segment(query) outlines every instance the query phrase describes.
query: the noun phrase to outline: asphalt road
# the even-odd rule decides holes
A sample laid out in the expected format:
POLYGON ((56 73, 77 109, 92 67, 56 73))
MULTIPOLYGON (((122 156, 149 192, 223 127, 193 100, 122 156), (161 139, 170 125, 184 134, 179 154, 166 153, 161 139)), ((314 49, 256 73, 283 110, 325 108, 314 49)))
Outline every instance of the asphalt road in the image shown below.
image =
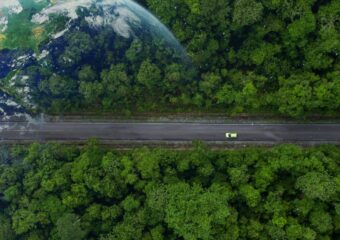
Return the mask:
POLYGON ((340 124, 223 124, 191 123, 96 123, 74 122, 48 122, 36 124, 5 122, 0 122, 0 141, 66 141, 83 141, 93 137, 107 141, 165 141, 169 142, 201 140, 204 141, 221 142, 230 141, 225 138, 225 132, 237 132, 239 136, 236 142, 257 142, 276 143, 287 142, 340 143, 340 124))

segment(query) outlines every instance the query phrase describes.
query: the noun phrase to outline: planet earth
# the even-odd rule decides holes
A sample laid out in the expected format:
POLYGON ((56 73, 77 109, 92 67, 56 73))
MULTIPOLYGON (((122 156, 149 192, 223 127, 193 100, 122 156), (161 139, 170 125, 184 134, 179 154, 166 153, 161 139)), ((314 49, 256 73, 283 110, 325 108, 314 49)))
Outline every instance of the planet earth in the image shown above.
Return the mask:
POLYGON ((0 120, 6 120, 36 114, 40 114, 54 107, 59 100, 59 105, 76 104, 72 98, 80 98, 78 90, 82 81, 93 81, 84 79, 81 73, 89 69, 93 72, 101 73, 112 67, 126 71, 134 78, 136 70, 146 58, 153 62, 160 62, 164 65, 169 65, 175 63, 182 63, 186 61, 186 54, 182 47, 171 32, 155 17, 141 6, 133 1, 128 0, 0 0, 0 120), (59 99, 69 99, 69 100, 60 103, 59 99))

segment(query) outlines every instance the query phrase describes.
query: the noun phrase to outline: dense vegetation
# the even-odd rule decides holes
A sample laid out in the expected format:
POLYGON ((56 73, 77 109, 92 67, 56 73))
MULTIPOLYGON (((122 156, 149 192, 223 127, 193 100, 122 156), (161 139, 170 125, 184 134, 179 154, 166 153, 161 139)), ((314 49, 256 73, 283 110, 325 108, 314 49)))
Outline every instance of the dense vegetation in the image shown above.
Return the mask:
POLYGON ((222 151, 211 151, 198 142, 193 150, 179 151, 145 148, 122 152, 102 148, 94 141, 90 141, 84 148, 80 149, 74 147, 51 144, 42 145, 34 144, 27 148, 18 147, 10 148, 2 147, 0 157, 0 239, 27 239, 31 240, 56 239, 68 240, 89 239, 144 240, 177 239, 193 240, 230 239, 253 239, 324 240, 339 239, 340 229, 340 206, 339 197, 340 171, 339 167, 340 149, 334 146, 325 146, 304 149, 293 145, 284 145, 269 149, 250 149, 222 151))
POLYGON ((216 107, 227 109, 232 112, 244 112, 275 111, 285 115, 294 116, 302 116, 308 113, 317 113, 340 110, 340 1, 336 0, 179 0, 164 1, 160 0, 145 0, 146 5, 167 24, 186 47, 195 65, 199 70, 199 81, 197 85, 197 89, 191 99, 193 104, 210 109, 216 107))
MULTIPOLYGON (((179 65, 170 65, 166 67, 156 59, 135 62, 136 67, 131 68, 131 61, 126 61, 119 65, 113 65, 101 74, 87 74, 81 85, 77 87, 85 100, 78 99, 79 102, 86 102, 90 108, 104 109, 109 111, 136 110, 157 110, 161 108, 177 108, 185 111, 196 107, 205 111, 220 109, 229 113, 252 112, 272 112, 297 117, 312 113, 337 113, 340 108, 340 2, 335 0, 200 0, 145 0, 140 2, 154 13, 171 29, 186 48, 198 75, 187 75, 179 65)), ((134 57, 138 47, 137 42, 128 53, 134 57)), ((56 87, 56 79, 49 79, 50 86, 56 87)), ((78 106, 72 103, 67 104, 61 103, 62 106, 78 106)), ((87 68, 81 68, 78 73, 82 75, 87 68)))
POLYGON ((84 23, 79 23, 83 26, 79 32, 77 23, 69 33, 52 48, 45 67, 30 66, 25 74, 33 77, 31 86, 34 101, 39 106, 40 110, 55 113, 75 111, 88 111, 92 112, 101 111, 107 112, 142 111, 153 109, 160 106, 164 106, 168 103, 176 101, 176 96, 181 90, 183 94, 189 86, 195 73, 187 59, 174 49, 161 42, 158 38, 145 34, 137 39, 126 39, 118 35, 111 29, 96 31, 92 30, 84 23))
MULTIPOLYGON (((90 111, 125 112, 171 110, 175 109, 186 112, 194 109, 206 112, 216 110, 228 113, 257 113, 270 112, 287 116, 302 117, 311 114, 338 114, 340 109, 340 1, 335 0, 150 0, 138 1, 162 20, 174 33, 186 49, 195 70, 171 54, 166 47, 160 45, 159 39, 125 39, 116 35, 108 29, 97 32, 89 28, 83 19, 90 13, 82 9, 79 20, 71 24, 67 33, 47 49, 51 53, 43 66, 31 66, 20 74, 31 76, 31 93, 40 110, 52 112, 86 112, 90 111)), ((44 36, 41 28, 27 29, 32 24, 29 17, 39 10, 38 6, 30 12, 25 11, 17 16, 20 24, 13 22, 3 47, 26 46, 34 50, 39 47, 43 48, 47 42, 39 40, 44 36)), ((13 85, 13 75, 9 74, 6 78, 0 81, 0 88, 11 94, 21 88, 20 83, 13 85)), ((62 17, 54 17, 45 30, 63 30, 68 20, 62 17)))

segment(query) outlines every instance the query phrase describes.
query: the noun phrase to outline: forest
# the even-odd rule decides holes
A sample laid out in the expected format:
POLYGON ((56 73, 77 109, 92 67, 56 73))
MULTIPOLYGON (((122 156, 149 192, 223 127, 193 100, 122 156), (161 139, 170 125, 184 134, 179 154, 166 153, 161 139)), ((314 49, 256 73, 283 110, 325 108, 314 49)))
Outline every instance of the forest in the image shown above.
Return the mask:
POLYGON ((218 111, 230 114, 249 113, 255 114, 268 113, 299 118, 311 115, 337 115, 340 109, 340 1, 335 0, 169 0, 140 0, 139 2, 157 16, 174 34, 186 49, 195 71, 188 71, 186 66, 173 62, 165 62, 150 54, 150 50, 137 41, 132 43, 119 63, 111 55, 117 50, 101 48, 100 43, 96 47, 90 42, 95 41, 100 42, 106 33, 93 39, 88 34, 80 32, 75 36, 66 37, 67 46, 62 56, 81 61, 78 55, 91 54, 96 57, 95 49, 109 54, 99 57, 106 62, 99 70, 87 65, 76 66, 76 71, 71 78, 63 76, 47 75, 37 88, 36 100, 42 108, 50 112, 74 112, 87 111, 122 112, 165 111, 173 110, 183 112, 198 110, 203 112, 218 111))
POLYGON ((141 1, 167 25, 186 48, 198 72, 198 79, 197 88, 191 98, 191 104, 207 110, 217 107, 231 113, 250 112, 275 112, 284 116, 300 117, 312 113, 340 112, 340 100, 340 1, 334 0, 178 0, 165 1, 156 0, 141 1))
POLYGON ((95 140, 91 140, 81 148, 75 146, 54 144, 33 144, 29 146, 0 146, 0 240, 18 239, 37 240, 51 239, 72 240, 90 239, 113 240, 160 240, 165 239, 182 240, 226 240, 249 239, 328 240, 339 239, 340 233, 340 171, 339 166, 340 148, 332 145, 304 148, 294 145, 283 145, 272 148, 250 148, 213 151, 200 142, 195 142, 192 149, 178 151, 161 148, 150 149, 145 147, 132 150, 119 150, 102 146, 95 140))

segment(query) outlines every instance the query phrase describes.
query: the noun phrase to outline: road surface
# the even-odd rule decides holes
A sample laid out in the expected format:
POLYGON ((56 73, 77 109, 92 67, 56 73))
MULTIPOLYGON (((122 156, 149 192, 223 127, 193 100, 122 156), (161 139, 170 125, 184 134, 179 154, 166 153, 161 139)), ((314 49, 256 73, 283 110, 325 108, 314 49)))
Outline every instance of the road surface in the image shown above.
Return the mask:
POLYGON ((219 124, 197 123, 115 123, 57 122, 48 122, 36 124, 5 122, 0 122, 0 142, 41 141, 62 141, 66 142, 79 141, 84 141, 90 138, 97 138, 104 141, 145 141, 186 142, 196 140, 200 140, 210 142, 223 142, 230 141, 225 138, 225 132, 237 132, 239 136, 235 142, 282 143, 290 142, 313 143, 340 143, 340 124, 219 124))

